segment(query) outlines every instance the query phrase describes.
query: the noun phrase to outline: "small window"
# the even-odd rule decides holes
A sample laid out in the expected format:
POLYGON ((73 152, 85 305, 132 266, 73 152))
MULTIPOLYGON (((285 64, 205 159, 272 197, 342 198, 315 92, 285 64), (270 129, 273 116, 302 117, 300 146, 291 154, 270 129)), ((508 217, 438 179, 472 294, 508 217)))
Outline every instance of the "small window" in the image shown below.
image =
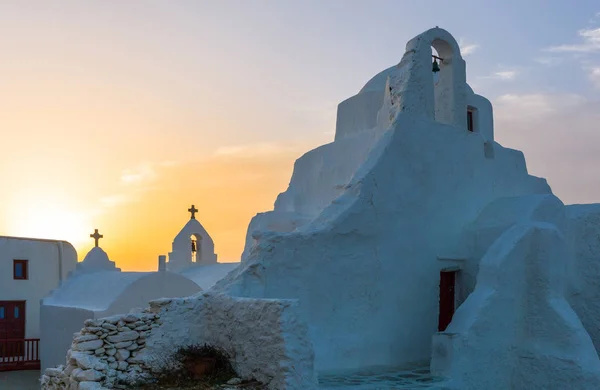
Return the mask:
POLYGON ((468 131, 472 132, 476 131, 474 129, 474 113, 472 109, 468 109, 467 114, 467 127, 468 131))
POLYGON ((13 271, 13 276, 15 280, 27 280, 28 278, 28 260, 14 260, 13 263, 14 264, 13 271))
POLYGON ((5 319, 5 311, 4 306, 0 306, 0 319, 5 319))
POLYGON ((16 306, 14 308, 14 319, 18 319, 20 315, 19 308, 20 307, 16 306))

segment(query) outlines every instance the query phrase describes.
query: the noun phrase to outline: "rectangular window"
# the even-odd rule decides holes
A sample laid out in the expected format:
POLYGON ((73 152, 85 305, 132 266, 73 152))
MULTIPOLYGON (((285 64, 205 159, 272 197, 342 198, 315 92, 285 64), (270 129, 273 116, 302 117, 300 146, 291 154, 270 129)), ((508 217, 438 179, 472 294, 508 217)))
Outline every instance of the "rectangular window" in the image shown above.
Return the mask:
POLYGON ((4 319, 5 317, 5 310, 4 306, 0 306, 0 319, 4 319))
POLYGON ((473 132, 474 132, 474 113, 472 109, 469 109, 467 112, 467 125, 468 131, 473 132))
POLYGON ((13 278, 16 280, 27 280, 28 278, 28 260, 13 260, 13 278))

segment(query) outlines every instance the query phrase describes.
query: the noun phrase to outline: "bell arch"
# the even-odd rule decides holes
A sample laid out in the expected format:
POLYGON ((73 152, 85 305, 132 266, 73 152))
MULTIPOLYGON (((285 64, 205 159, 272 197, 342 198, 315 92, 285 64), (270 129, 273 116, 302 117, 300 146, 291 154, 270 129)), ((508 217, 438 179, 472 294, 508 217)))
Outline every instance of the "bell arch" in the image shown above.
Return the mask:
POLYGON ((202 255, 202 237, 200 234, 194 233, 190 235, 190 259, 192 263, 196 263, 201 261, 202 255))
POLYGON ((460 49, 455 39, 446 30, 436 27, 421 34, 409 41, 406 46, 406 51, 400 65, 409 67, 410 75, 400 97, 400 104, 404 111, 427 117, 438 122, 466 129, 467 122, 466 101, 466 65, 460 53, 460 49), (439 62, 439 79, 434 86, 432 71, 432 46, 441 58, 439 62))

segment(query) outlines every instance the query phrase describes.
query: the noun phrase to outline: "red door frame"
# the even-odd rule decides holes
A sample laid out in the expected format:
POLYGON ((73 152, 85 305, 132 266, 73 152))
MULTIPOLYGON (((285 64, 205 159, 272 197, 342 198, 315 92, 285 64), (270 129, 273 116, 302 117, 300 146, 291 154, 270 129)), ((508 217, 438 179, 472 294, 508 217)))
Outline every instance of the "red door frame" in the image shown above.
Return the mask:
POLYGON ((439 310, 438 332, 443 332, 451 322, 455 309, 455 292, 456 276, 457 270, 442 270, 440 273, 440 287, 439 310))

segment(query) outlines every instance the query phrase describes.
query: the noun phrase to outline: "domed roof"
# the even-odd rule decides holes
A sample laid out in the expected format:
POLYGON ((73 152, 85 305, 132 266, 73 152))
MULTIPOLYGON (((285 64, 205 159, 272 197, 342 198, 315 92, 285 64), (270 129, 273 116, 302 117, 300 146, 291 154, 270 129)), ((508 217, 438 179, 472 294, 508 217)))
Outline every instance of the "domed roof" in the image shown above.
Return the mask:
POLYGON ((388 76, 398 67, 395 65, 382 71, 370 79, 359 92, 359 94, 364 92, 377 91, 384 91, 388 76))
POLYGON ((88 253, 85 257, 83 261, 79 264, 77 268, 83 270, 87 271, 106 270, 113 270, 120 271, 120 269, 116 268, 115 263, 109 260, 107 253, 103 249, 99 247, 93 247, 88 253))

